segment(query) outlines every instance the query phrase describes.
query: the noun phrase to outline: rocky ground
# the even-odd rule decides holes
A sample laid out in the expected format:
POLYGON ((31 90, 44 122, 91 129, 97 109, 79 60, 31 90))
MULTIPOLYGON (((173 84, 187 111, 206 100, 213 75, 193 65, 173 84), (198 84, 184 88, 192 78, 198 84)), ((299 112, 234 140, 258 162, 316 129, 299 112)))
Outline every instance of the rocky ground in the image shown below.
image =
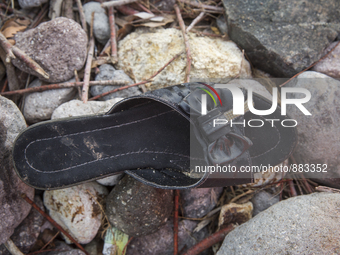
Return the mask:
POLYGON ((176 6, 173 0, 123 2, 111 8, 99 1, 43 0, 3 1, 0 5, 1 26, 0 71, 0 181, 0 254, 114 254, 108 237, 112 228, 121 239, 120 255, 125 246, 128 255, 161 254, 174 254, 174 231, 178 229, 178 251, 181 255, 199 242, 218 231, 229 230, 224 232, 222 242, 212 243, 203 251, 194 251, 190 254, 340 254, 340 133, 340 81, 340 3, 336 0, 322 1, 318 0, 306 1, 263 0, 245 1, 231 0, 202 2, 179 0, 176 6), (64 189, 49 191, 36 190, 23 183, 14 171, 11 155, 14 141, 18 134, 29 125, 46 120, 75 116, 104 113, 121 99, 190 80, 221 80, 235 78, 260 78, 246 83, 265 97, 270 97, 271 87, 280 85, 289 78, 293 78, 284 86, 309 89, 312 99, 304 105, 312 112, 313 119, 302 116, 296 107, 288 107, 288 114, 298 121, 299 142, 293 156, 283 164, 303 164, 312 163, 327 164, 328 172, 317 178, 299 174, 285 177, 277 173, 256 174, 254 184, 220 188, 199 188, 179 192, 179 211, 173 210, 178 192, 153 188, 124 175, 113 176, 64 189), (35 202, 35 206, 45 212, 76 240, 75 244, 21 197, 22 193, 35 202), (179 214, 179 225, 174 227, 173 220, 174 214, 179 214), (20 250, 7 249, 12 243, 20 250), (53 84, 53 90, 43 87, 53 84), (127 85, 132 85, 124 89, 116 90, 127 85), (268 78, 287 78, 282 80, 268 78))

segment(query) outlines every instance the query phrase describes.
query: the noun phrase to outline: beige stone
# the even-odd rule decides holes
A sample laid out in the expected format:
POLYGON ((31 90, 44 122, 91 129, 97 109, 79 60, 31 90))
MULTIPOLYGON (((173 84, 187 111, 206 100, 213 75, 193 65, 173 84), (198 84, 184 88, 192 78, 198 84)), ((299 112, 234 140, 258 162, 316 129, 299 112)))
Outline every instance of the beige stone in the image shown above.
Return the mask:
MULTIPOLYGON (((101 225, 102 216, 102 212, 98 204, 108 193, 107 189, 95 182, 87 183, 63 189, 49 191, 45 191, 44 196, 44 204, 49 211, 50 216, 60 225, 70 233, 73 238, 82 244, 86 244, 92 241, 96 235, 101 225)), ((63 235, 67 243, 72 243, 69 239, 63 235)))
MULTIPOLYGON (((186 65, 185 47, 181 31, 173 28, 167 29, 159 29, 146 31, 140 30, 130 34, 120 41, 118 52, 119 57, 118 68, 123 70, 133 79, 137 82, 147 79, 162 67, 172 58, 178 53, 183 52, 183 54, 175 60, 156 77, 153 82, 146 85, 149 90, 156 89, 184 82, 186 65)), ((242 53, 235 43, 219 38, 201 37, 189 32, 189 41, 191 49, 192 64, 190 76, 192 79, 223 78, 234 77, 238 75, 243 78, 251 78, 251 70, 248 61, 243 58, 242 53)))

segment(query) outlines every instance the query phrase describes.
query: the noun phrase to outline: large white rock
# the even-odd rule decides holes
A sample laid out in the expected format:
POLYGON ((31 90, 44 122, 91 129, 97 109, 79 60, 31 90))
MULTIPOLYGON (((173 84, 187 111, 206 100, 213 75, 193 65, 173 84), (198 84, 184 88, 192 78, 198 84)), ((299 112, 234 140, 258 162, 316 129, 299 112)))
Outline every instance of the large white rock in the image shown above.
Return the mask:
MULTIPOLYGON (((108 193, 107 189, 95 182, 87 183, 63 189, 49 191, 45 191, 44 196, 44 204, 49 211, 50 216, 65 229, 80 243, 85 244, 91 242, 96 235, 101 225, 102 215, 101 209, 97 202, 102 200, 108 193)), ((63 236, 68 243, 71 243, 69 239, 63 236)))
MULTIPOLYGON (((299 142, 295 151, 294 156, 298 164, 309 164, 310 169, 307 173, 307 169, 305 166, 304 177, 311 178, 328 186, 332 186, 336 188, 340 188, 340 159, 339 155, 340 149, 340 102, 339 98, 340 94, 340 84, 339 80, 330 77, 324 74, 312 71, 308 71, 301 74, 285 86, 297 89, 305 89, 309 91, 311 95, 310 100, 302 105, 312 114, 310 115, 305 115, 294 105, 290 103, 287 107, 287 114, 298 122, 297 132, 299 142), (314 170, 319 166, 321 166, 322 172, 317 172, 321 170, 314 170)), ((306 96, 302 93, 291 93, 290 98, 303 98, 306 96)))
POLYGON ((217 255, 250 254, 336 254, 340 254, 340 237, 339 233, 340 229, 339 213, 340 203, 340 194, 324 193, 315 193, 313 194, 294 197, 280 202, 260 213, 245 223, 236 228, 227 235, 217 255))
MULTIPOLYGON (((141 30, 130 34, 120 41, 118 53, 119 57, 118 68, 123 70, 138 82, 148 78, 166 64, 172 57, 181 52, 185 52, 183 37, 181 31, 173 28, 167 29, 159 29, 147 31, 141 30)), ((241 72, 240 77, 251 78, 251 72, 249 62, 242 57, 242 53, 235 43, 218 38, 200 37, 192 33, 188 34, 191 51, 192 63, 190 76, 194 79, 220 78, 235 77, 241 72)), ((184 81, 186 65, 186 55, 184 53, 165 68, 161 73, 157 75, 152 83, 145 86, 150 89, 154 89, 168 86, 178 84, 184 81)))

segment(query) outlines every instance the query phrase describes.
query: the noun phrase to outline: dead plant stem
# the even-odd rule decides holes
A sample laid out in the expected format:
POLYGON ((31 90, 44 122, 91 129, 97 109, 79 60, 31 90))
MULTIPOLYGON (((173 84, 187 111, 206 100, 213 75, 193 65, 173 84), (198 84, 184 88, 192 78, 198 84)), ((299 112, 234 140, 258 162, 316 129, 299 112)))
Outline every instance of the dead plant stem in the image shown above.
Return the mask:
POLYGON ((184 22, 180 12, 180 10, 177 4, 175 4, 174 7, 178 21, 182 31, 185 44, 186 53, 187 61, 185 76, 185 82, 190 82, 190 78, 191 62, 191 57, 189 41, 186 31, 184 22))

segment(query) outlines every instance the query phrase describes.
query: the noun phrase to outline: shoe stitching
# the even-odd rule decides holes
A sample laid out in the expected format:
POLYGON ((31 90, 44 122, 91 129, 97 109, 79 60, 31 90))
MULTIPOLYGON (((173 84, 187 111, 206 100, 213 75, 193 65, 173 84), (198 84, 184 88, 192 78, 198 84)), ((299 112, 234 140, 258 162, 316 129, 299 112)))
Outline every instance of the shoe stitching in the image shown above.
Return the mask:
POLYGON ((36 170, 38 169, 33 168, 29 162, 28 163, 27 153, 27 149, 33 144, 37 142, 55 139, 58 138, 68 137, 77 135, 82 134, 86 134, 99 131, 107 130, 124 126, 137 123, 154 118, 171 112, 174 112, 174 110, 170 110, 172 111, 169 111, 152 116, 142 119, 126 123, 114 126, 107 127, 103 128, 96 129, 88 131, 79 132, 71 134, 56 136, 48 138, 38 139, 35 140, 29 143, 25 148, 24 152, 25 158, 25 162, 34 169, 36 170))
POLYGON ((95 160, 86 162, 78 165, 66 168, 50 171, 42 171, 33 167, 26 159, 26 162, 30 167, 38 172, 46 173, 48 174, 52 173, 61 172, 75 168, 87 165, 92 163, 97 162, 104 160, 120 157, 129 155, 138 154, 145 154, 143 153, 152 154, 163 154, 177 156, 187 158, 191 158, 190 156, 177 153, 174 153, 162 151, 142 151, 138 150, 140 151, 124 153, 118 154, 111 156, 95 160))
POLYGON ((26 153, 27 148, 32 144, 39 141, 51 140, 57 138, 67 137, 76 135, 81 134, 91 133, 93 132, 117 128, 128 125, 133 124, 154 118, 171 112, 174 112, 174 110, 170 110, 172 111, 169 111, 152 116, 142 119, 126 123, 114 126, 107 127, 103 128, 96 129, 88 131, 84 131, 71 134, 56 136, 48 138, 38 139, 31 142, 26 146, 25 151, 26 153))
POLYGON ((173 112, 173 111, 174 110, 170 111, 152 116, 142 119, 126 123, 114 126, 107 127, 103 128, 96 129, 88 131, 79 132, 71 134, 56 136, 48 138, 38 139, 35 140, 31 142, 26 146, 24 152, 25 156, 25 160, 28 164, 28 160, 26 156, 28 147, 37 142, 49 140, 66 137, 73 136, 81 134, 85 134, 94 132, 99 131, 107 130, 124 126, 137 123, 146 120, 157 117, 161 115, 173 112))

